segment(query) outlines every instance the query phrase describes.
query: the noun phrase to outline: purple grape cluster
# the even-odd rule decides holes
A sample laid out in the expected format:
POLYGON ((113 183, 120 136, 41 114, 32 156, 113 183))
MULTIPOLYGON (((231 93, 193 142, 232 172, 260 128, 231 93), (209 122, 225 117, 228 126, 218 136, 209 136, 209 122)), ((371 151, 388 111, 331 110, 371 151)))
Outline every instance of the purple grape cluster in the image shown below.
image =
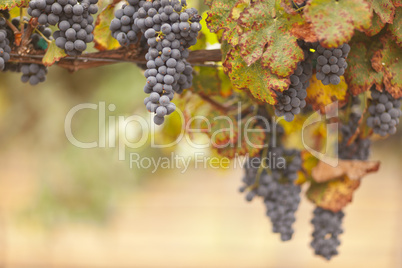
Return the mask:
POLYGON ((94 28, 92 15, 98 13, 98 8, 97 6, 98 0, 31 0, 29 4, 28 13, 30 16, 38 18, 38 23, 42 25, 50 24, 51 25, 58 25, 59 30, 54 32, 53 35, 56 41, 56 45, 60 48, 64 49, 67 54, 71 56, 76 56, 81 54, 85 50, 87 46, 86 44, 92 42, 94 38, 92 33, 94 28))
POLYGON ((289 88, 281 93, 282 92, 277 92, 278 98, 278 102, 275 106, 275 113, 277 117, 283 116, 287 122, 293 121, 295 115, 299 114, 302 108, 306 106, 307 89, 309 85, 309 81, 312 75, 312 68, 311 59, 309 56, 308 50, 305 50, 305 61, 299 62, 295 71, 290 77, 291 84, 289 88))
POLYGON ((20 69, 23 75, 22 74, 21 80, 24 84, 28 82, 32 85, 36 85, 41 82, 43 82, 46 80, 47 68, 46 66, 37 64, 22 64, 21 69, 20 69))
POLYGON ((343 233, 342 227, 342 222, 344 215, 343 211, 335 212, 318 207, 314 211, 314 216, 311 222, 314 227, 313 235, 313 240, 311 243, 316 255, 318 255, 330 260, 333 256, 338 254, 337 248, 340 244, 340 240, 338 238, 339 234, 343 233))
POLYGON ((134 21, 138 16, 137 10, 144 5, 145 0, 129 0, 128 5, 124 4, 121 8, 115 11, 115 18, 111 21, 110 28, 113 37, 118 40, 121 46, 127 46, 136 43, 138 40, 137 34, 141 31, 136 25, 134 21))
POLYGON ((347 65, 346 59, 350 50, 350 46, 346 43, 336 48, 331 48, 329 49, 322 47, 319 43, 314 54, 314 59, 315 57, 317 61, 316 70, 317 71, 316 76, 317 79, 322 81, 322 85, 327 85, 331 84, 336 85, 340 83, 340 78, 345 72, 347 65))
POLYGON ((170 101, 174 98, 174 93, 180 93, 185 89, 191 87, 192 79, 192 66, 185 60, 189 55, 188 48, 197 42, 198 33, 201 29, 200 21, 201 17, 196 9, 192 8, 186 8, 186 1, 172 0, 157 0, 152 2, 146 1, 139 3, 140 7, 134 15, 134 23, 141 31, 147 40, 148 47, 148 52, 145 56, 147 63, 147 69, 144 74, 147 79, 144 89, 144 93, 151 94, 143 101, 148 111, 156 114, 154 118, 154 123, 160 126, 164 121, 164 116, 170 114, 175 110, 175 105, 170 101))
POLYGON ((10 47, 10 37, 8 33, 7 28, 6 20, 9 19, 10 15, 9 16, 8 10, 1 10, 0 13, 0 71, 3 71, 6 67, 6 63, 9 61, 10 57, 11 48, 10 47))
POLYGON ((397 126, 400 120, 399 119, 402 114, 401 108, 401 99, 394 99, 391 94, 390 94, 384 90, 381 92, 377 91, 373 86, 371 89, 371 95, 372 99, 371 104, 368 109, 370 116, 367 120, 367 125, 372 128, 374 132, 382 136, 385 136, 389 134, 395 134, 397 130, 397 126))
POLYGON ((356 113, 350 113, 348 120, 348 124, 343 124, 341 127, 341 140, 338 146, 338 150, 339 158, 345 160, 366 160, 369 158, 371 143, 370 139, 363 139, 358 136, 354 140, 351 144, 348 145, 349 140, 355 133, 359 124, 361 117, 362 116, 356 113))
POLYGON ((266 214, 270 219, 272 223, 272 229, 274 233, 279 233, 282 241, 287 241, 291 239, 294 232, 292 226, 295 221, 295 213, 300 202, 300 195, 301 189, 299 185, 295 185, 294 183, 298 176, 298 172, 301 168, 302 161, 300 152, 296 150, 287 150, 280 146, 271 149, 269 153, 270 162, 271 166, 268 168, 267 158, 251 158, 244 164, 245 174, 242 180, 244 184, 239 190, 243 192, 247 191, 246 200, 251 201, 256 196, 262 197, 267 210, 266 214), (279 164, 282 160, 285 164, 283 166, 279 164), (263 169, 260 172, 261 164, 263 169))

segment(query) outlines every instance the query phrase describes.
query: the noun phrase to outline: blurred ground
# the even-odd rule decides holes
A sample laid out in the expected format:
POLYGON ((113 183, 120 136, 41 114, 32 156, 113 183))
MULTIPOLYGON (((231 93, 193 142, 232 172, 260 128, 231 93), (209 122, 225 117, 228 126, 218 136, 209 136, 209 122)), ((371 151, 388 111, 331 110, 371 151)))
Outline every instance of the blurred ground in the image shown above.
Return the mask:
POLYGON ((329 262, 313 256, 308 244, 312 230, 309 221, 313 206, 304 199, 297 215, 298 220, 295 225, 296 233, 292 241, 285 243, 279 242, 279 237, 270 232, 270 224, 264 214, 264 209, 258 199, 249 205, 237 191, 241 175, 239 171, 220 172, 204 170, 192 170, 185 174, 174 173, 154 179, 132 191, 131 196, 114 202, 113 214, 109 223, 105 225, 83 224, 63 224, 50 230, 40 226, 27 226, 16 223, 12 217, 12 209, 22 203, 32 191, 37 165, 31 161, 34 154, 10 151, 0 156, 1 169, 0 173, 1 181, 0 193, 1 213, 0 243, 1 247, 0 266, 9 268, 62 267, 234 267, 402 267, 402 243, 400 234, 402 207, 400 191, 402 184, 398 170, 401 159, 394 158, 384 163, 380 172, 365 178, 352 203, 346 210, 344 225, 346 231, 341 237, 340 255, 329 262))

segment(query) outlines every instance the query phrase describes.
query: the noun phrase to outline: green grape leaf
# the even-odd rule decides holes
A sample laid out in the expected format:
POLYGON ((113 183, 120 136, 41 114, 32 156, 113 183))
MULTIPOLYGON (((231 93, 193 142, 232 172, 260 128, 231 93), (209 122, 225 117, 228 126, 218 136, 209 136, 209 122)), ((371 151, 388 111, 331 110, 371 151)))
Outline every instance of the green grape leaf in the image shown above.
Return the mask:
POLYGON ((402 97, 402 58, 402 51, 398 45, 387 35, 380 39, 383 45, 383 48, 375 52, 371 61, 372 62, 372 66, 377 72, 381 72, 384 74, 383 81, 385 88, 394 98, 398 98, 402 97))
POLYGON ((226 91, 232 92, 232 86, 227 84, 228 78, 223 72, 222 68, 211 67, 207 66, 194 66, 193 70, 195 74, 193 80, 192 91, 198 94, 201 94, 209 96, 218 95, 226 96, 228 94, 226 91))
POLYGON ((389 29, 392 34, 393 38, 394 38, 398 45, 402 47, 402 7, 398 7, 396 10, 395 17, 392 25, 389 25, 389 29))
POLYGON ((110 22, 114 17, 114 10, 115 4, 113 3, 103 9, 98 16, 95 25, 94 32, 94 38, 95 48, 101 51, 106 50, 110 50, 115 49, 121 47, 116 39, 112 37, 111 32, 109 28, 110 22))
POLYGON ((387 23, 391 24, 393 21, 394 16, 395 12, 395 8, 391 0, 367 0, 370 6, 374 11, 380 18, 383 23, 387 23))
POLYGON ((360 184, 360 180, 349 180, 346 175, 342 177, 337 179, 322 183, 318 183, 312 182, 309 188, 306 193, 307 198, 311 201, 318 206, 331 211, 337 212, 343 209, 346 205, 352 201, 354 191, 358 188, 360 184))
POLYGON ((261 63, 264 68, 269 68, 273 74, 285 77, 291 75, 297 66, 298 62, 304 59, 304 53, 297 43, 297 37, 293 35, 289 28, 290 25, 304 22, 299 14, 291 16, 284 12, 282 8, 275 9, 275 0, 268 1, 258 1, 254 3, 241 14, 239 20, 239 24, 245 29, 240 38, 241 54, 247 65, 251 65, 261 58, 261 63))
POLYGON ((351 46, 351 50, 349 54, 347 59, 348 67, 344 75, 348 85, 349 89, 354 96, 366 91, 369 91, 373 83, 379 89, 381 88, 381 84, 383 77, 382 73, 377 72, 373 68, 370 60, 375 48, 381 43, 377 42, 377 44, 370 41, 360 40, 356 41, 352 39, 351 46), (369 48, 367 48, 367 44, 371 44, 369 48))
POLYGON ((49 45, 45 54, 42 60, 43 64, 46 66, 50 66, 54 64, 55 62, 64 57, 67 56, 64 50, 56 46, 55 40, 53 40, 49 45))
POLYGON ((239 48, 231 48, 229 51, 223 64, 225 73, 229 76, 233 85, 239 89, 249 90, 253 96, 257 99, 270 104, 276 104, 276 95, 275 90, 280 91, 287 89, 290 82, 288 78, 281 78, 274 74, 273 74, 267 69, 262 68, 260 60, 253 64, 248 66, 241 56, 239 48))
POLYGON ((208 12, 208 17, 206 18, 206 22, 211 32, 215 33, 219 31, 219 30, 223 30, 222 38, 227 41, 234 46, 238 44, 239 40, 239 32, 241 32, 241 29, 238 24, 237 19, 239 18, 240 14, 249 4, 250 0, 213 0, 210 5, 210 9, 208 12))
POLYGON ((209 96, 211 95, 215 95, 219 94, 220 86, 221 85, 217 68, 213 67, 201 66, 194 66, 193 69, 194 74, 193 80, 192 91, 196 93, 201 93, 209 96))
POLYGON ((28 0, 1 0, 0 3, 0 10, 9 9, 10 9, 14 7, 27 7, 30 1, 28 0))
POLYGON ((376 13, 373 13, 372 24, 370 27, 366 28, 364 28, 364 33, 368 36, 373 36, 377 34, 383 29, 386 24, 387 23, 383 23, 380 18, 376 13))
POLYGON ((336 47, 348 42, 353 35, 355 29, 360 30, 367 28, 371 25, 371 21, 372 13, 367 3, 363 0, 349 0, 345 1, 327 0, 310 0, 304 10, 305 18, 313 24, 312 26, 319 39, 321 44, 326 47, 336 47))

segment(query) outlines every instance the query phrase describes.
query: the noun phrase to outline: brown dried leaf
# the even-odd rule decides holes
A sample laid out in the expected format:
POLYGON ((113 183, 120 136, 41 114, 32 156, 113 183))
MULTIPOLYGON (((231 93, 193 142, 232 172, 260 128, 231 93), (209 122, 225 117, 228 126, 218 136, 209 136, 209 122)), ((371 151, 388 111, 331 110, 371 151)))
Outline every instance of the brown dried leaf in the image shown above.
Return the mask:
POLYGON ((318 206, 325 209, 337 212, 343 209, 346 205, 352 201, 354 191, 358 188, 360 184, 360 180, 351 180, 346 176, 345 176, 335 180, 323 183, 312 183, 306 194, 309 200, 310 200, 318 206))
POLYGON ((341 177, 346 176, 352 180, 358 180, 362 178, 369 173, 378 171, 380 165, 380 161, 370 161, 348 160, 339 160, 339 163, 337 167, 333 167, 321 161, 319 162, 317 166, 313 168, 312 173, 313 180, 319 183, 325 182, 336 179, 341 177))

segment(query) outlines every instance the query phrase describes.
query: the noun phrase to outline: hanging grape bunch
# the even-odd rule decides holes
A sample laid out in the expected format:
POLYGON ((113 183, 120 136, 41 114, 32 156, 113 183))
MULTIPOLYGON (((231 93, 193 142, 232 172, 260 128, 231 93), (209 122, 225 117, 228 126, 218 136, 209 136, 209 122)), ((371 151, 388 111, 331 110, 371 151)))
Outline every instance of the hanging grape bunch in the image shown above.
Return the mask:
POLYGON ((11 34, 6 31, 6 21, 10 16, 8 11, 6 9, 5 11, 1 10, 0 13, 0 65, 0 71, 2 71, 5 69, 6 65, 10 58, 10 54, 11 50, 10 45, 10 39, 9 41, 10 35, 11 34))
POLYGON ((127 46, 130 44, 134 44, 138 41, 137 34, 141 31, 134 23, 134 19, 138 17, 138 13, 137 12, 139 8, 143 5, 145 1, 135 0, 129 0, 128 3, 129 5, 124 4, 121 8, 116 10, 114 14, 115 18, 110 22, 110 28, 113 38, 117 39, 121 46, 127 46))
POLYGON ((345 72, 347 65, 346 59, 350 51, 350 47, 348 44, 344 44, 336 48, 332 48, 328 49, 323 47, 320 45, 317 46, 315 54, 315 58, 317 59, 317 65, 316 67, 317 71, 316 78, 322 81, 323 85, 328 85, 330 84, 337 85, 341 82, 340 78, 345 72))
POLYGON ((277 117, 284 116, 285 120, 289 122, 293 121, 295 115, 299 114, 306 105, 307 89, 309 85, 309 81, 312 75, 311 57, 308 49, 304 49, 305 61, 299 62, 295 71, 290 77, 291 84, 289 88, 283 92, 278 94, 278 103, 275 107, 275 113, 277 117))
MULTIPOLYGON (((185 60, 189 55, 188 48, 197 42, 198 33, 201 29, 200 20, 197 10, 193 8, 187 9, 185 1, 177 1, 162 0, 153 2, 145 1, 135 14, 134 24, 140 29, 146 39, 149 47, 148 52, 145 56, 147 63, 147 69, 144 74, 147 79, 144 92, 151 95, 144 100, 145 106, 149 112, 155 113, 154 121, 158 126, 164 122, 164 116, 171 114, 176 109, 175 105, 171 101, 176 93, 180 93, 185 89, 190 87, 192 82, 192 66, 185 60)), ((119 33, 116 37, 123 34, 119 33)))
POLYGON ((337 248, 340 244, 340 240, 337 237, 344 232, 341 227, 344 215, 345 214, 341 211, 335 213, 329 210, 324 209, 317 207, 314 211, 314 216, 311 222, 314 227, 313 236, 313 240, 311 243, 316 255, 320 255, 329 260, 334 256, 338 254, 337 248))
POLYGON ((31 0, 29 4, 28 13, 33 17, 38 18, 38 23, 44 25, 48 24, 53 25, 58 25, 59 30, 54 32, 53 35, 56 41, 56 45, 60 48, 64 49, 67 54, 71 56, 75 56, 79 55, 87 48, 87 44, 93 41, 94 37, 92 32, 94 28, 92 15, 98 13, 98 8, 97 6, 98 0, 47 0, 31 0))
POLYGON ((387 91, 379 92, 373 87, 371 91, 372 102, 368 109, 370 116, 367 120, 367 125, 372 128, 374 132, 384 137, 389 134, 395 134, 397 130, 396 127, 399 123, 399 119, 402 114, 401 108, 401 99, 394 99, 387 91))

